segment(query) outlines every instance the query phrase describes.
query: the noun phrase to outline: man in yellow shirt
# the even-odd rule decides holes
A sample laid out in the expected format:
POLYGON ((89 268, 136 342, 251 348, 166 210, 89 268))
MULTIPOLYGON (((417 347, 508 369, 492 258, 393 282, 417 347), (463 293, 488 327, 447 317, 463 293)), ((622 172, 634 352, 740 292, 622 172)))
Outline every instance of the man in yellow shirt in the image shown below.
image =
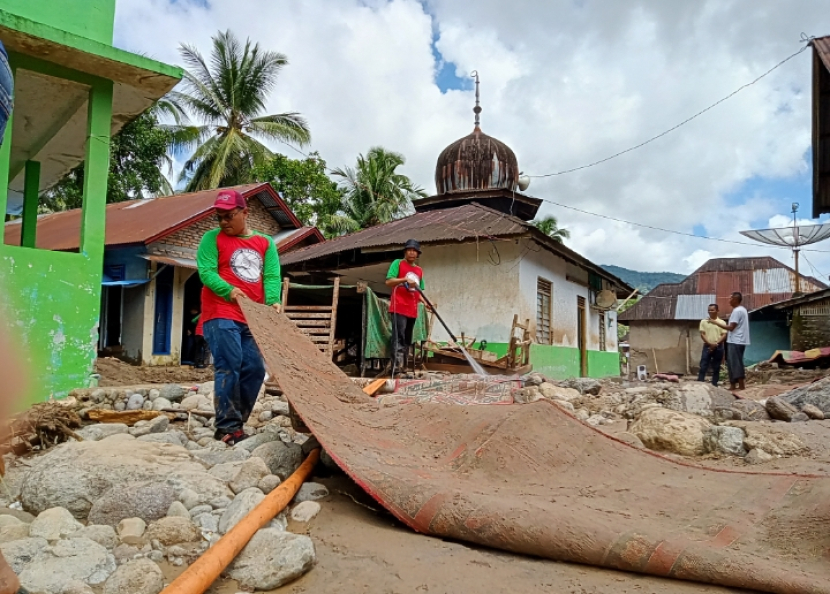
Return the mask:
POLYGON ((717 304, 710 304, 708 308, 709 319, 701 320, 699 327, 700 334, 704 343, 700 363, 700 368, 698 376, 698 381, 705 381, 705 377, 710 367, 712 368, 712 378, 711 382, 714 386, 718 385, 721 364, 724 357, 724 343, 728 335, 727 331, 716 325, 709 320, 718 320, 718 311, 719 309, 717 304))

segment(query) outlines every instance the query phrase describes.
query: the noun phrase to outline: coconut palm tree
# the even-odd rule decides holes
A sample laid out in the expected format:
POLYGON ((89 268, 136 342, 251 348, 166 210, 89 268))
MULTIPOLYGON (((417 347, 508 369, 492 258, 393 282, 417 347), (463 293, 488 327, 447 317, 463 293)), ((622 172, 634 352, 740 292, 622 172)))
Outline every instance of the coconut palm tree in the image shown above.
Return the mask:
POLYGON ((196 126, 179 126, 177 140, 177 149, 195 149, 184 165, 180 180, 187 180, 186 191, 192 191, 249 182, 252 168, 264 162, 272 153, 259 139, 290 142, 301 146, 310 142, 310 133, 305 119, 296 112, 268 115, 263 115, 268 94, 274 88, 279 72, 288 62, 284 54, 262 50, 259 45, 248 40, 242 45, 230 30, 214 35, 210 61, 206 61, 196 48, 183 44, 180 51, 188 68, 183 77, 183 89, 169 94, 170 103, 181 106, 203 124, 196 126))
POLYGON ((568 239, 570 236, 570 232, 565 228, 559 228, 557 217, 549 216, 543 219, 532 221, 532 224, 543 233, 559 243, 564 243, 564 239, 568 239))
POLYGON ((412 200, 426 196, 426 192, 415 184, 405 175, 396 172, 397 168, 405 164, 405 158, 401 154, 378 147, 372 147, 365 156, 359 154, 355 168, 334 169, 332 175, 341 178, 340 185, 344 192, 342 215, 331 221, 332 227, 337 227, 341 233, 369 227, 385 223, 401 217, 412 211, 412 200))

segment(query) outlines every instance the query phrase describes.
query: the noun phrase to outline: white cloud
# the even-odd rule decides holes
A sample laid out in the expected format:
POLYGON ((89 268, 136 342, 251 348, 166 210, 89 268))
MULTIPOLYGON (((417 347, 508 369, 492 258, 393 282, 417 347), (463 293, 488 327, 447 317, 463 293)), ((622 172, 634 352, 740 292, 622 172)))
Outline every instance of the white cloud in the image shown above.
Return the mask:
MULTIPOLYGON (((268 105, 271 111, 299 111, 310 120, 314 146, 332 166, 352 164, 357 154, 379 144, 402 153, 409 159, 404 170, 429 191, 434 190, 434 163, 443 147, 472 130, 472 90, 441 92, 436 85, 432 41, 461 78, 478 69, 482 79, 482 129, 512 146, 525 173, 541 174, 579 166, 620 151, 661 132, 736 89, 799 48, 801 31, 819 35, 830 32, 830 14, 820 0, 702 0, 694 3, 681 0, 515 0, 508 4, 494 0, 361 1, 357 0, 211 0, 207 6, 187 0, 117 0, 116 44, 167 61, 178 62, 177 45, 185 41, 208 53, 211 34, 227 28, 286 55, 290 60, 268 105)), ((618 218, 689 232, 701 224, 709 235, 748 243, 737 231, 788 212, 790 201, 801 201, 803 214, 809 211, 809 195, 781 197, 780 190, 762 188, 738 204, 727 198, 748 180, 804 175, 810 140, 810 55, 807 51, 756 84, 677 131, 641 149, 604 164, 572 174, 533 180, 529 194, 618 218)), ((542 214, 555 214, 572 233, 568 244, 594 261, 641 269, 690 272, 706 257, 771 254, 788 263, 789 253, 762 246, 710 242, 609 221, 546 204, 542 214)), ((809 260, 830 272, 830 254, 812 253, 809 260)))

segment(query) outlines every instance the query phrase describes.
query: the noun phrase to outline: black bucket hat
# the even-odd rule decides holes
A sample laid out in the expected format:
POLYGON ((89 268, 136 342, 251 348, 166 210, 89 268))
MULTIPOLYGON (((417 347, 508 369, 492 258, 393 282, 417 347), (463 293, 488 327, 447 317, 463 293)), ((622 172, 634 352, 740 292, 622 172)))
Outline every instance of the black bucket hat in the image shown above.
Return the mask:
POLYGON ((404 251, 408 249, 414 249, 420 254, 422 253, 421 249, 420 244, 416 239, 410 239, 406 241, 404 247, 404 251))

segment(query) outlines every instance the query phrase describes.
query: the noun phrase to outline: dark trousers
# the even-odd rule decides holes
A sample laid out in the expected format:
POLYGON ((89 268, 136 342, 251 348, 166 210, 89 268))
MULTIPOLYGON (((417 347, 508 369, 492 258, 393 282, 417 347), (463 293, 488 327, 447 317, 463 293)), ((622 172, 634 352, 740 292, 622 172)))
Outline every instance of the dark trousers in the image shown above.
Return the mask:
POLYGON ((215 380, 214 390, 216 414, 215 425, 217 432, 229 433, 242 429, 250 415, 265 377, 265 367, 259 350, 247 325, 236 321, 224 319, 213 319, 204 323, 204 334, 214 358, 215 380))
POLYGON ((717 386, 722 362, 724 357, 724 345, 720 343, 716 349, 710 350, 709 346, 704 344, 702 351, 700 362, 700 368, 698 376, 698 381, 705 381, 705 377, 711 366, 712 372, 712 385, 717 386))
POLYGON ((727 343, 726 356, 729 380, 731 384, 737 384, 738 380, 745 379, 745 368, 743 359, 746 345, 741 344, 727 343))
POLYGON ((201 368, 206 366, 208 358, 208 348, 207 343, 204 337, 200 335, 195 335, 193 338, 192 353, 192 360, 195 366, 201 368))
POLYGON ((399 314, 391 313, 392 325, 392 354, 394 366, 397 372, 405 369, 409 349, 412 343, 413 331, 416 319, 399 314))

